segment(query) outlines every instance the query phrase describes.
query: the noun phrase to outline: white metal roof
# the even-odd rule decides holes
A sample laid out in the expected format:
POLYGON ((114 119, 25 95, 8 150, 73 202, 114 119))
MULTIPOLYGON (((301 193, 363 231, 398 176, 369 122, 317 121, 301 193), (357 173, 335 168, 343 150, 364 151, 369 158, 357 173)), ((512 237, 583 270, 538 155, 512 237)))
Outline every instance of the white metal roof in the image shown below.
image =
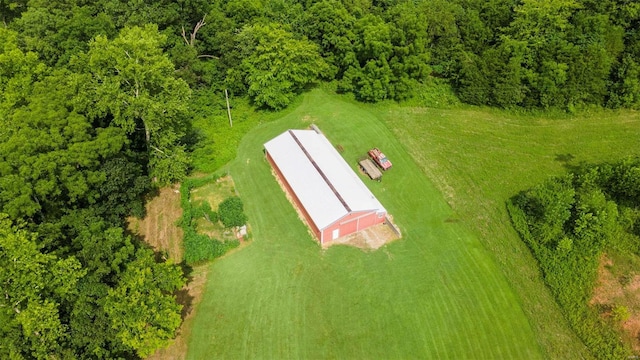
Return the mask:
POLYGON ((319 229, 325 228, 350 212, 368 210, 366 211, 387 212, 384 208, 332 145, 325 136, 313 130, 289 130, 264 144, 265 148, 282 173, 313 221, 319 229))

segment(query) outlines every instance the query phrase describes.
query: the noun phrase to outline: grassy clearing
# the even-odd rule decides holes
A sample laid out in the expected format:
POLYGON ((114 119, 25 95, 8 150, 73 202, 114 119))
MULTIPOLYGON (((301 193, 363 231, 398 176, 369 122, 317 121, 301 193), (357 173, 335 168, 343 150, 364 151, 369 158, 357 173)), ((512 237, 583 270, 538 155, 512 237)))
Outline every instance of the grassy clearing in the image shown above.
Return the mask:
MULTIPOLYGON (((194 94, 195 107, 201 111, 195 116, 193 125, 200 138, 199 145, 192 153, 193 165, 196 171, 206 173, 214 172, 234 159, 240 142, 246 133, 258 125, 272 120, 291 110, 284 110, 278 113, 266 111, 256 111, 246 98, 237 98, 231 97, 230 101, 232 108, 232 126, 230 126, 223 94, 201 89, 194 94)), ((295 101, 288 109, 295 108, 297 103, 295 101)))
POLYGON ((616 160, 627 155, 640 155, 640 115, 636 112, 601 112, 557 119, 546 119, 538 116, 512 115, 492 110, 444 110, 419 108, 379 107, 375 111, 399 139, 403 139, 404 147, 445 196, 457 216, 475 232, 483 244, 494 256, 518 295, 538 339, 549 358, 579 358, 585 354, 583 347, 566 328, 559 311, 548 291, 543 285, 533 257, 512 228, 504 205, 506 200, 520 191, 538 184, 550 176, 564 173, 566 169, 584 162, 591 163, 616 160))
MULTIPOLYGON (((191 192, 191 198, 194 206, 199 206, 204 201, 208 202, 212 210, 217 212, 218 207, 221 202, 227 198, 232 196, 236 196, 235 185, 232 178, 229 176, 218 178, 216 181, 194 189, 191 192)), ((220 221, 211 222, 204 218, 200 218, 196 220, 196 227, 199 233, 203 233, 215 239, 224 241, 237 239, 231 229, 225 229, 220 221)))
POLYGON ((221 358, 480 358, 539 358, 543 355, 519 299, 512 291, 492 256, 452 210, 407 152, 406 145, 399 142, 378 118, 386 112, 371 113, 363 106, 349 103, 319 91, 314 91, 305 96, 300 106, 280 120, 260 126, 245 136, 238 151, 238 158, 227 168, 235 180, 253 228, 253 244, 211 264, 207 288, 191 330, 188 359, 221 358), (335 145, 342 145, 344 157, 355 167, 356 159, 372 146, 380 146, 394 163, 394 169, 386 174, 381 183, 368 182, 369 186, 394 217, 405 237, 373 253, 345 246, 335 246, 323 251, 310 237, 272 176, 262 152, 263 143, 286 129, 306 127, 311 122, 317 123, 335 145))

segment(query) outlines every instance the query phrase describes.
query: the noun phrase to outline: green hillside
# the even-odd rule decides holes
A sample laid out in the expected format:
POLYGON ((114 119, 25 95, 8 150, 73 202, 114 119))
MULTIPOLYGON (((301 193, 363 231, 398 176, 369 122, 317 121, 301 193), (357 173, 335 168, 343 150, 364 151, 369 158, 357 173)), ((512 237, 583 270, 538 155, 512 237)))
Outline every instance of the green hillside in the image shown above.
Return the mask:
POLYGON ((434 109, 380 108, 378 114, 393 131, 423 170, 447 198, 453 209, 474 232, 496 259, 522 303, 539 341, 551 358, 574 358, 582 346, 569 331, 553 299, 543 284, 536 260, 530 255, 530 251, 512 228, 505 204, 510 197, 541 182, 551 176, 563 174, 582 163, 597 163, 618 160, 627 156, 640 156, 640 113, 629 111, 599 111, 555 118, 551 115, 517 115, 489 109, 447 110, 434 109))
POLYGON ((235 161, 228 168, 246 205, 253 232, 253 244, 212 264, 205 296, 198 308, 189 345, 188 358, 404 358, 415 356, 434 358, 539 358, 544 356, 518 298, 511 289, 503 273, 478 238, 449 206, 442 195, 406 151, 406 144, 398 140, 375 113, 317 90, 306 95, 302 104, 282 119, 257 127, 244 138, 235 161), (343 156, 354 165, 358 156, 374 145, 381 146, 395 164, 381 183, 367 182, 404 232, 404 238, 373 253, 339 245, 323 251, 310 237, 275 181, 263 156, 262 144, 287 128, 306 128, 312 122, 318 124, 332 142, 344 148, 343 156))

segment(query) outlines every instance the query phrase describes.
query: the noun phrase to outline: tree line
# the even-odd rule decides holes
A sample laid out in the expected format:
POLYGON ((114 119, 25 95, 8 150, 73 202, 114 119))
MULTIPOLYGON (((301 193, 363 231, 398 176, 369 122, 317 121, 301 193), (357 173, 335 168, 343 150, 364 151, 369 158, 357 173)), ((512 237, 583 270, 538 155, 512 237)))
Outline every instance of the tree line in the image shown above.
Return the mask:
POLYGON ((144 1, 133 3, 113 0, 96 4, 81 1, 53 2, 5 0, 0 4, 5 25, 19 33, 21 49, 33 52, 49 66, 67 67, 77 61, 77 56, 88 51, 91 43, 116 38, 122 29, 154 24, 165 39, 159 44, 174 65, 176 74, 194 90, 230 88, 236 95, 249 95, 257 106, 280 109, 308 85, 321 81, 333 81, 340 92, 351 93, 359 100, 373 102, 389 99, 400 100, 414 96, 440 80, 449 83, 463 102, 503 107, 550 108, 571 110, 586 106, 640 108, 640 49, 637 29, 640 25, 640 4, 624 0, 444 0, 422 1, 394 0, 281 0, 272 1, 222 0, 144 1))
POLYGON ((88 358, 102 359, 146 357, 174 337, 181 322, 181 305, 176 302, 175 292, 185 285, 185 274, 180 266, 165 260, 127 230, 125 219, 128 215, 144 216, 144 202, 155 186, 185 178, 189 165, 187 135, 190 131, 189 84, 176 75, 176 67, 166 51, 168 38, 152 22, 134 26, 117 25, 117 14, 122 8, 116 3, 107 4, 115 13, 107 15, 84 3, 2 1, 0 7, 3 24, 0 28, 0 290, 0 359, 65 359, 88 358))

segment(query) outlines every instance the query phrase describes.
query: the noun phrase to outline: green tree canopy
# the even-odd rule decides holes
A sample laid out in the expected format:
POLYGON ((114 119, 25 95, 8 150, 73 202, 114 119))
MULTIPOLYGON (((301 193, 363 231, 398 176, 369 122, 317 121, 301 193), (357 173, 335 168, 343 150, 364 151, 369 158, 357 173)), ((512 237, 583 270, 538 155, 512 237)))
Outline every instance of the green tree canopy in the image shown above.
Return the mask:
POLYGON ((65 344, 69 341, 68 326, 61 321, 62 305, 71 301, 76 294, 76 284, 86 273, 76 259, 72 257, 61 259, 54 255, 42 253, 33 234, 15 227, 7 219, 5 214, 0 214, 0 278, 2 293, 0 303, 0 336, 3 340, 0 346, 0 358, 33 358, 37 359, 64 358, 72 355, 65 344))
POLYGON ((44 220, 42 216, 59 216, 64 208, 94 203, 99 195, 98 188, 106 179, 100 167, 102 162, 118 153, 124 146, 126 139, 120 128, 94 128, 87 118, 73 110, 69 110, 76 88, 73 75, 61 70, 33 85, 29 104, 16 109, 7 117, 11 130, 4 137, 4 141, 0 143, 0 207, 14 219, 33 216, 39 213, 39 221, 44 220))
POLYGON ((86 91, 91 91, 86 110, 94 118, 108 118, 130 135, 140 132, 149 157, 150 175, 157 178, 161 183, 182 179, 185 175, 188 168, 188 161, 184 147, 180 142, 188 128, 188 102, 191 91, 184 81, 175 77, 175 68, 162 49, 167 37, 160 34, 155 26, 148 25, 144 27, 124 28, 114 40, 110 40, 104 36, 98 36, 92 41, 87 55, 88 67, 92 80, 86 91))
POLYGON ((159 348, 167 345, 169 340, 175 337, 175 331, 181 322, 180 311, 182 307, 176 303, 173 293, 184 285, 184 280, 180 269, 169 264, 157 263, 153 260, 152 252, 147 249, 138 249, 133 260, 128 262, 115 287, 109 290, 104 302, 104 308, 112 327, 123 344, 132 348, 142 357, 146 357, 159 348))
POLYGON ((306 86, 315 82, 329 69, 320 55, 318 46, 305 39, 296 39, 293 34, 276 24, 257 25, 245 26, 238 36, 237 45, 241 62, 239 66, 229 71, 227 81, 232 83, 237 81, 247 87, 247 91, 257 106, 278 109, 286 107, 292 100, 294 96, 306 86))

